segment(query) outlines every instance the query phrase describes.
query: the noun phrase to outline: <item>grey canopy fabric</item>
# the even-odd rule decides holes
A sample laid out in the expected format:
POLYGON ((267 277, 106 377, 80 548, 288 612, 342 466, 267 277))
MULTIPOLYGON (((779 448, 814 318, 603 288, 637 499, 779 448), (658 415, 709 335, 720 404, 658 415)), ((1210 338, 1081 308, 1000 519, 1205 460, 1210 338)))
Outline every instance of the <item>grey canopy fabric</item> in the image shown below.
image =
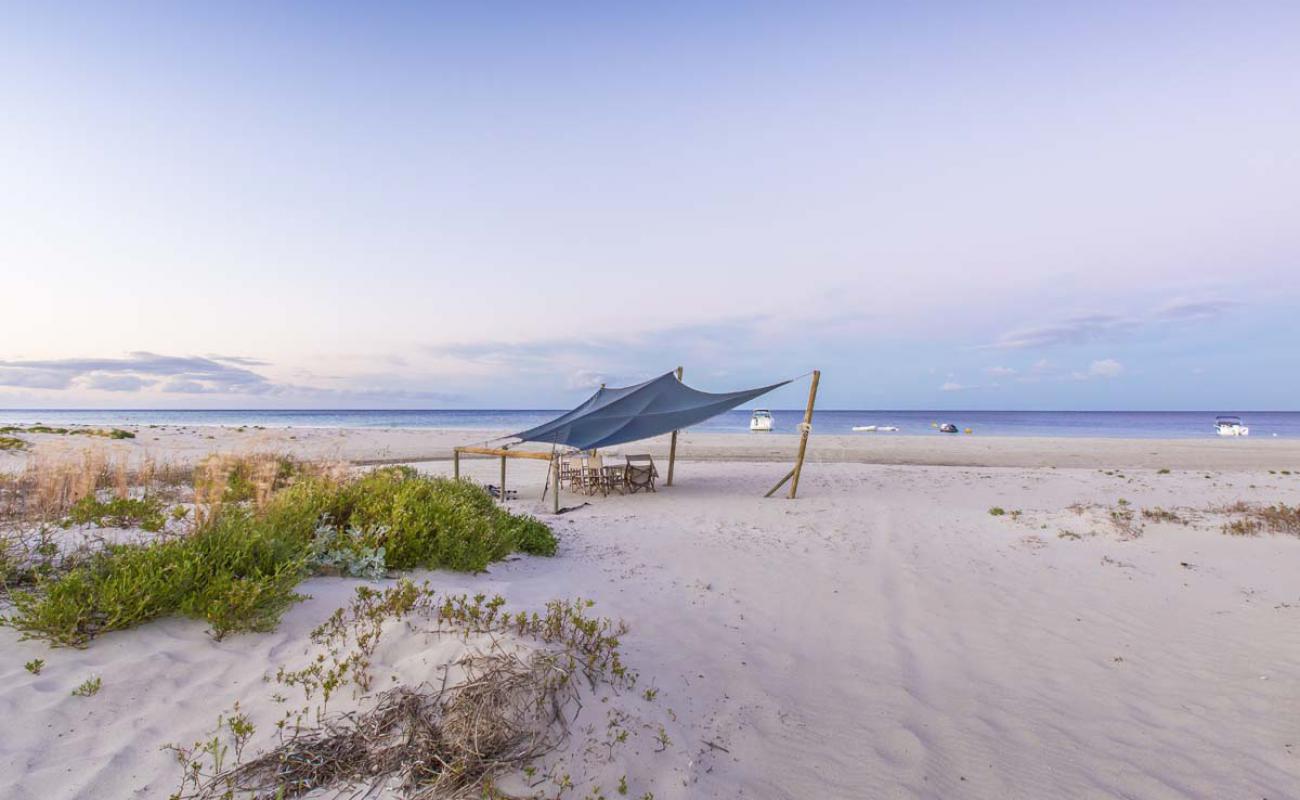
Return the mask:
POLYGON ((789 380, 758 388, 728 393, 707 393, 688 387, 670 372, 643 383, 623 388, 602 388, 580 406, 543 425, 515 434, 514 438, 570 446, 582 450, 605 447, 655 436, 694 425, 786 384, 789 380))

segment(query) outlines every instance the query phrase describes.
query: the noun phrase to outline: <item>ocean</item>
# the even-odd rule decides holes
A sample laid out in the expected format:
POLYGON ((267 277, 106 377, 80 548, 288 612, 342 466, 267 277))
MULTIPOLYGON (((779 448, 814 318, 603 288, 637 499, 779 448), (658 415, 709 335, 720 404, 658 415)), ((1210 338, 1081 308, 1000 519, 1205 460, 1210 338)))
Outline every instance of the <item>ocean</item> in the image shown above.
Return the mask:
MULTIPOLYGON (((934 434, 932 423, 950 422, 977 435, 1127 438, 1217 438, 1212 425, 1217 414, 1238 413, 1250 428, 1250 437, 1300 437, 1300 412, 1162 411, 944 411, 922 410, 826 410, 815 413, 814 430, 821 433, 852 434, 852 426, 876 424, 899 426, 898 435, 934 434)), ((27 424, 152 425, 303 427, 340 427, 449 428, 490 430, 522 430, 556 417, 563 410, 90 410, 0 409, 0 424, 27 424)), ((692 428, 704 432, 748 434, 749 410, 728 412, 692 428)), ((802 418, 803 410, 773 410, 776 432, 794 432, 802 418)), ((867 436, 893 435, 863 433, 867 436)))

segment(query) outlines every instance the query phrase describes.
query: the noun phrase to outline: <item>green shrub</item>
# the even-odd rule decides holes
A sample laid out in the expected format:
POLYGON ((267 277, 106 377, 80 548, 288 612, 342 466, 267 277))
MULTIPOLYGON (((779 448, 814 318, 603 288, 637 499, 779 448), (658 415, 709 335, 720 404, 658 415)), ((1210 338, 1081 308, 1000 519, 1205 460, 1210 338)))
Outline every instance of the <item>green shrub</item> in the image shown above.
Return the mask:
POLYGON ((27 448, 27 443, 26 441, 16 437, 0 435, 0 451, 12 451, 23 450, 27 448))
POLYGON ((54 644, 81 646, 100 633, 127 628, 173 612, 207 621, 218 638, 235 631, 272 629, 285 609, 300 597, 292 590, 305 574, 304 542, 280 537, 255 522, 247 510, 229 509, 190 537, 143 545, 111 545, 83 565, 56 578, 39 583, 32 591, 12 592, 14 612, 6 622, 27 636, 46 639, 54 644))
POLYGON ((70 510, 67 520, 68 524, 92 524, 98 527, 130 528, 137 527, 150 532, 161 531, 166 524, 161 502, 155 498, 114 498, 108 501, 101 501, 91 494, 76 502, 70 510))
MULTIPOLYGON (((145 544, 111 545, 59 575, 39 577, 28 590, 11 592, 13 612, 5 622, 29 637, 43 638, 54 644, 80 646, 103 632, 127 628, 166 615, 179 614, 206 621, 217 638, 233 632, 272 630, 286 609, 301 598, 293 589, 312 569, 326 569, 366 577, 379 577, 386 569, 437 568, 477 571, 515 551, 553 556, 557 541, 547 526, 532 517, 512 515, 495 503, 485 490, 465 481, 420 476, 410 468, 385 468, 347 482, 306 477, 273 495, 261 510, 233 504, 223 506, 188 536, 145 544)), ((151 524, 164 518, 161 504, 146 500, 116 500, 105 503, 89 498, 73 510, 78 521, 151 524)))
POLYGON ((343 537, 353 538, 361 550, 383 551, 388 569, 443 568, 465 571, 482 571, 489 564, 517 551, 540 555, 554 555, 558 543, 548 527, 533 517, 511 514, 496 503, 484 489, 466 481, 422 476, 409 467, 389 467, 373 471, 360 478, 342 484, 316 479, 303 481, 276 495, 266 510, 267 518, 300 531, 323 522, 343 537))
POLYGON ((989 514, 993 516, 1001 516, 1007 513, 1003 508, 995 506, 996 507, 991 507, 988 511, 989 514))

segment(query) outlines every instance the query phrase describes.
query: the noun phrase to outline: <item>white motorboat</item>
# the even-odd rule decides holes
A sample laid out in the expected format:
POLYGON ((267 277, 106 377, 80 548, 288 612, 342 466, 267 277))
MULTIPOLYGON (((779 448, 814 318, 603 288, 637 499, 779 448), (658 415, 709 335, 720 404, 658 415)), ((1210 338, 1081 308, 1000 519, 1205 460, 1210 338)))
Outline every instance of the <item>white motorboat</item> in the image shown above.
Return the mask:
POLYGON ((751 432, 769 432, 773 430, 773 419, 770 411, 763 409, 756 409, 753 412, 750 422, 750 428, 751 432))
POLYGON ((1216 432, 1221 436, 1249 436, 1249 428, 1242 421, 1239 417, 1233 416, 1216 416, 1215 426, 1216 432))

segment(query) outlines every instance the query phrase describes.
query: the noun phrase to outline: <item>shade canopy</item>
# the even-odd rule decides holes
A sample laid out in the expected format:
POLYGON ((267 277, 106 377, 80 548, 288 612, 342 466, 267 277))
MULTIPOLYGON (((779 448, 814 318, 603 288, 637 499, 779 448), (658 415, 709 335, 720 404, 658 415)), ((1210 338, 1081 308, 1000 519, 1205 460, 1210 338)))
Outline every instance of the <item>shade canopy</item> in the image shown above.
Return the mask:
POLYGON ((790 382, 789 380, 758 388, 726 393, 708 393, 691 388, 678 380, 671 371, 656 378, 633 386, 617 388, 602 388, 581 405, 549 422, 514 435, 522 441, 544 442, 587 450, 648 438, 695 425, 790 382))

